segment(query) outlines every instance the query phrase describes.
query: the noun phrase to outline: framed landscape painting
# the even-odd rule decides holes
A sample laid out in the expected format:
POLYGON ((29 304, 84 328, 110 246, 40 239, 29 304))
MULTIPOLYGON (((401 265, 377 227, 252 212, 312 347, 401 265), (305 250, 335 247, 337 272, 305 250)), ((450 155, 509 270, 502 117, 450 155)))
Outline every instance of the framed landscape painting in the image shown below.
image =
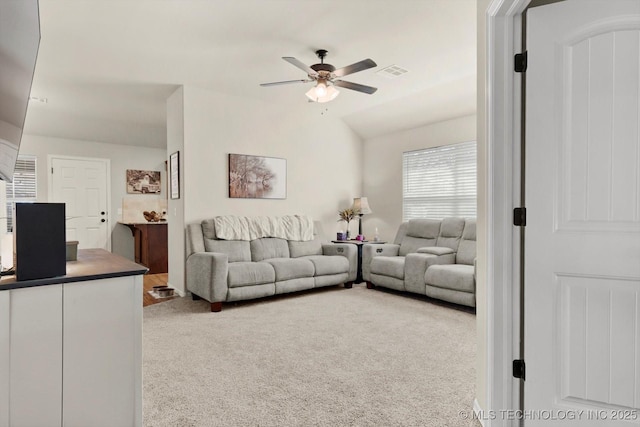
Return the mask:
POLYGON ((286 199, 286 159, 279 158, 234 154, 229 154, 229 198, 236 198, 286 199))

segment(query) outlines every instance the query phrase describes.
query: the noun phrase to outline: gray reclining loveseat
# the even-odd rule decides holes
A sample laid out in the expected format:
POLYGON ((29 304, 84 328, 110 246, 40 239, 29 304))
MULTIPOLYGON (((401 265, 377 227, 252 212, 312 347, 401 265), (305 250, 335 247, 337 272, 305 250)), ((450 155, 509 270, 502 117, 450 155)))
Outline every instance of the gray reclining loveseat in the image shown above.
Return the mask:
POLYGON ((362 273, 368 287, 380 286, 402 291, 408 291, 475 308, 476 219, 446 218, 442 220, 414 219, 400 225, 393 244, 364 244, 362 256, 362 273))
POLYGON ((223 240, 216 237, 215 222, 213 218, 197 224, 188 224, 187 232, 186 287, 195 299, 203 298, 211 303, 211 311, 221 311, 223 302, 252 299, 320 287, 342 284, 350 288, 357 275, 357 250, 355 245, 323 243, 321 239, 321 224, 314 222, 314 239, 307 241, 295 241, 271 237, 265 237, 252 240, 223 240))

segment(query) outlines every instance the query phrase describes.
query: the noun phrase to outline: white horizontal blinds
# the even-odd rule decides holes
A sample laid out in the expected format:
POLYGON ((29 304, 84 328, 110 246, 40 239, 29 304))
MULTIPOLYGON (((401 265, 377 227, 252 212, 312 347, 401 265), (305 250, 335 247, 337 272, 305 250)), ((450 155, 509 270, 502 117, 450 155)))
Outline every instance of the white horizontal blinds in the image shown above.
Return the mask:
POLYGON ((15 166, 12 183, 6 182, 6 196, 7 204, 6 208, 7 226, 7 232, 12 232, 13 228, 13 211, 12 207, 14 202, 35 202, 37 198, 36 163, 36 158, 31 156, 19 156, 15 166))
POLYGON ((476 141, 455 144, 403 153, 403 213, 404 221, 415 218, 426 218, 439 219, 450 216, 475 218, 477 210, 477 186, 476 182, 477 168, 476 141))

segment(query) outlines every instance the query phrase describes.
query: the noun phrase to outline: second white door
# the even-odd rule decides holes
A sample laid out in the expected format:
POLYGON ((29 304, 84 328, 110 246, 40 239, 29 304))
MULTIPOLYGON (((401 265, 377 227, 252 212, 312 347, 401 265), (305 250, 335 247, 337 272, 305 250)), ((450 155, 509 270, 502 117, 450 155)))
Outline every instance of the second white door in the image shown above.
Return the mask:
POLYGON ((528 13, 527 35, 526 192, 527 224, 525 230, 525 411, 525 425, 640 426, 640 64, 640 0, 569 0, 531 9, 528 13))
POLYGON ((108 188, 108 171, 109 161, 105 159, 89 159, 52 156, 50 160, 51 168, 51 180, 49 201, 54 202, 62 202, 66 204, 66 241, 78 240, 78 248, 95 248, 110 249, 109 241, 108 188))

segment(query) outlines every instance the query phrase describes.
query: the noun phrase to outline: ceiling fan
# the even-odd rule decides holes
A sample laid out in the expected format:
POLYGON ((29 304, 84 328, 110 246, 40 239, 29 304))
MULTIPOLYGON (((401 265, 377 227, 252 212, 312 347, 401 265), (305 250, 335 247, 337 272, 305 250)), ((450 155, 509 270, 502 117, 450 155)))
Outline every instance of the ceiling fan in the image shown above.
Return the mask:
POLYGON ((339 92, 334 86, 337 86, 356 91, 368 94, 372 94, 376 92, 377 88, 338 79, 344 76, 378 66, 372 59, 366 59, 342 68, 336 69, 333 65, 324 63, 324 58, 329 54, 327 50, 321 49, 316 51, 316 55, 320 58, 320 63, 308 66, 293 57, 283 57, 284 60, 299 68, 307 73, 308 79, 304 79, 274 82, 261 84, 263 87, 297 83, 317 82, 315 86, 306 93, 307 97, 312 101, 321 103, 330 101, 336 98, 339 92))

